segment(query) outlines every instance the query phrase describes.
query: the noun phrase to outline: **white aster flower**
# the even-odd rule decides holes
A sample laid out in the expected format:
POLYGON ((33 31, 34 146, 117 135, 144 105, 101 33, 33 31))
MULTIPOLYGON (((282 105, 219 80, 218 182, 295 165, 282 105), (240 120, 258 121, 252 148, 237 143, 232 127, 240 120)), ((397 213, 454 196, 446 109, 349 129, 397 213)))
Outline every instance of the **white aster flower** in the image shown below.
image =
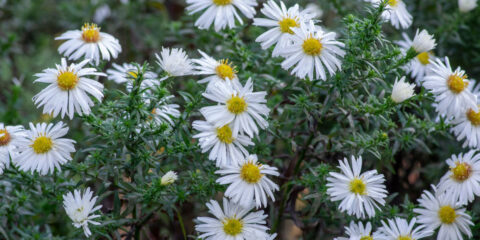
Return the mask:
POLYGON ((460 115, 455 117, 451 122, 454 126, 451 130, 459 141, 465 140, 463 146, 464 147, 476 148, 476 149, 480 148, 480 111, 476 111, 470 108, 465 111, 460 115))
POLYGON ((480 195, 480 154, 476 154, 476 150, 471 150, 465 154, 453 155, 445 161, 450 169, 441 179, 438 185, 438 192, 447 192, 447 197, 451 197, 456 202, 466 204, 473 201, 475 197, 480 195))
POLYGON ((271 0, 264 4, 261 12, 268 18, 255 18, 253 24, 257 26, 270 27, 270 29, 258 37, 255 41, 261 43, 262 49, 266 49, 276 44, 272 54, 274 56, 279 56, 279 50, 286 47, 291 43, 290 37, 294 34, 292 28, 299 27, 301 22, 307 22, 312 18, 309 14, 299 11, 299 5, 297 4, 287 9, 284 3, 280 0, 280 6, 273 0, 271 0))
POLYGON ((292 36, 292 45, 283 48, 279 50, 279 54, 285 57, 285 59, 282 63, 282 67, 287 70, 296 65, 292 70, 291 73, 302 79, 308 76, 310 80, 319 79, 326 80, 327 76, 326 71, 333 76, 337 70, 341 70, 341 61, 337 58, 343 58, 345 51, 343 50, 344 44, 335 40, 336 33, 332 32, 326 33, 319 28, 315 26, 313 21, 311 21, 307 24, 301 22, 299 28, 292 28, 292 32, 296 33, 292 36))
POLYGON ((429 229, 425 229, 425 225, 415 227, 416 220, 418 219, 414 218, 409 222, 405 219, 399 218, 397 217, 393 220, 388 218, 388 224, 382 220, 383 227, 379 229, 380 235, 374 239, 385 240, 418 240, 432 235, 433 231, 429 229))
POLYGON ((351 221, 349 226, 345 226, 345 233, 346 233, 348 237, 340 237, 333 239, 336 240, 374 240, 378 239, 379 235, 377 232, 372 233, 372 226, 370 222, 367 222, 365 225, 361 222, 356 223, 352 221, 351 221))
MULTIPOLYGON (((404 29, 408 28, 412 24, 413 18, 409 12, 408 12, 406 4, 403 0, 388 0, 385 10, 382 14, 383 19, 390 22, 396 29, 404 29)), ((372 2, 374 6, 378 7, 384 0, 365 0, 371 2, 372 2)))
POLYGON ((339 208, 342 212, 346 212, 350 215, 354 215, 358 218, 372 217, 375 216, 375 209, 380 209, 379 205, 383 206, 385 203, 386 194, 388 193, 384 184, 385 180, 383 174, 378 174, 376 170, 372 170, 362 173, 361 174, 362 160, 360 156, 357 160, 353 155, 351 158, 351 167, 346 157, 343 161, 339 161, 341 172, 342 173, 330 172, 330 177, 327 178, 328 184, 327 194, 330 196, 332 201, 341 201, 339 208))
POLYGON ((238 136, 234 137, 230 125, 225 125, 220 127, 216 127, 209 122, 197 120, 193 122, 193 128, 201 132, 192 137, 200 139, 198 141, 203 153, 210 151, 209 160, 216 161, 216 167, 224 166, 235 165, 247 156, 248 156, 248 152, 244 146, 255 145, 248 136, 239 134, 238 136))
POLYGON ((396 103, 400 103, 414 96, 415 94, 414 92, 415 84, 411 84, 406 82, 404 77, 403 76, 400 80, 396 79, 393 87, 391 96, 392 100, 396 103))
POLYGON ((433 36, 434 35, 431 35, 425 30, 420 31, 418 28, 416 34, 412 43, 412 47, 418 54, 431 51, 432 50, 436 47, 436 42, 433 36))
POLYGON ((161 50, 160 57, 157 53, 156 56, 158 65, 170 76, 182 76, 189 75, 193 73, 193 69, 192 62, 184 50, 180 48, 173 48, 171 49, 162 47, 162 52, 161 50))
POLYGON ((0 152, 5 152, 6 154, 7 161, 4 163, 8 163, 10 158, 14 158, 18 153, 18 148, 22 146, 22 142, 21 140, 26 137, 26 133, 23 127, 24 126, 7 126, 0 122, 0 152))
POLYGON ((93 17, 93 21, 99 24, 103 22, 106 19, 111 16, 111 10, 108 4, 104 4, 96 9, 93 17))
POLYGON ((266 101, 265 96, 268 94, 264 91, 258 92, 253 92, 253 83, 251 79, 248 80, 244 87, 237 88, 228 82, 217 82, 213 85, 207 88, 206 92, 202 94, 206 98, 219 103, 218 105, 204 107, 199 110, 209 122, 213 123, 215 127, 221 127, 230 123, 232 127, 233 137, 236 137, 240 133, 244 133, 252 137, 258 134, 259 128, 264 129, 269 126, 265 118, 268 116, 270 110, 266 105, 266 101))
POLYGON ((95 203, 98 197, 96 196, 92 198, 93 192, 88 188, 82 193, 78 190, 63 195, 63 202, 64 208, 67 214, 73 222, 73 225, 77 228, 82 227, 85 235, 87 237, 91 236, 91 232, 88 226, 89 224, 98 225, 101 223, 92 220, 99 217, 101 215, 90 215, 102 207, 102 205, 96 206, 95 207, 95 203))
POLYGON ((312 3, 308 3, 303 11, 304 13, 308 14, 313 18, 320 18, 322 17, 324 13, 323 11, 318 4, 312 3))
POLYGON ((174 97, 175 96, 169 96, 165 97, 157 103, 157 107, 153 109, 152 113, 156 122, 159 124, 167 123, 172 126, 174 125, 174 121, 171 119, 180 117, 181 114, 179 110, 178 110, 180 106, 177 104, 170 104, 168 103, 170 99, 174 97))
POLYGON ((185 0, 188 5, 186 9, 190 14, 194 14, 205 9, 207 10, 196 20, 195 25, 202 29, 209 29, 213 22, 215 31, 218 32, 226 28, 234 28, 236 18, 240 24, 243 24, 243 20, 238 13, 237 9, 249 19, 253 18, 256 12, 254 7, 258 5, 256 0, 185 0))
POLYGON ((477 104, 477 98, 467 87, 469 83, 464 71, 459 67, 453 72, 447 56, 445 59, 445 65, 439 58, 434 62, 432 62, 427 75, 424 79, 424 87, 430 91, 435 95, 435 99, 438 104, 437 111, 438 109, 439 114, 444 115, 448 117, 460 115, 469 109, 473 109, 474 111, 478 111, 477 104))
MULTIPOLYGON (((410 61, 405 67, 406 72, 410 74, 414 78, 415 78, 417 83, 420 85, 427 72, 428 67, 429 67, 431 62, 435 61, 436 58, 430 50, 425 52, 418 52, 417 56, 410 61)), ((401 51, 406 55, 409 50, 413 48, 413 42, 410 38, 406 33, 402 33, 404 40, 396 42, 401 48, 401 51)))
POLYGON ((267 215, 265 215, 263 211, 251 212, 253 206, 248 207, 246 208, 236 204, 224 198, 223 201, 223 211, 217 201, 212 200, 206 204, 211 214, 215 216, 215 218, 207 217, 199 217, 196 219, 198 223, 195 227, 196 230, 202 234, 197 238, 207 240, 240 240, 263 239, 267 239, 271 236, 267 232, 268 228, 265 226, 267 215))
POLYGON ((415 213, 419 214, 418 218, 418 223, 423 224, 426 229, 436 230, 439 226, 440 229, 437 235, 437 240, 463 240, 462 233, 468 236, 470 240, 472 234, 470 228, 473 224, 470 216, 466 213, 466 209, 461 207, 463 205, 446 195, 445 193, 436 191, 435 187, 433 187, 434 193, 425 190, 418 201, 419 202, 420 208, 413 209, 415 213))
POLYGON ((231 81, 232 84, 236 86, 241 86, 236 73, 237 73, 236 67, 227 59, 223 59, 219 61, 216 60, 205 53, 199 50, 199 52, 203 57, 200 59, 193 59, 192 61, 196 64, 194 67, 196 74, 201 75, 208 75, 207 77, 197 82, 200 83, 208 83, 208 86, 212 85, 217 82, 231 81))
MULTIPOLYGON (((136 65, 128 63, 124 63, 120 65, 113 63, 113 68, 107 70, 106 72, 108 76, 108 80, 111 80, 119 84, 127 83, 127 90, 131 90, 132 86, 132 82, 137 78, 139 73, 138 68, 136 65)), ((143 75, 142 87, 151 87, 161 84, 156 73, 150 71, 146 71, 143 75)))
POLYGON ((62 138, 68 133, 69 128, 65 126, 63 122, 59 122, 56 124, 38 123, 34 125, 30 122, 30 130, 27 131, 27 136, 21 140, 22 144, 19 150, 21 152, 14 160, 15 165, 19 167, 20 170, 33 172, 36 171, 41 175, 54 172, 55 168, 61 171, 60 165, 72 160, 71 153, 75 151, 74 145, 75 141, 70 139, 62 138))
POLYGON ((178 179, 178 176, 176 172, 172 171, 168 171, 163 177, 162 175, 161 181, 161 185, 165 185, 164 186, 172 184, 178 179))
POLYGON ((61 44, 58 50, 60 54, 62 54, 70 60, 77 60, 83 57, 87 59, 93 59, 96 65, 99 65, 100 57, 104 60, 109 61, 111 57, 115 59, 122 50, 118 40, 109 34, 100 31, 100 28, 95 24, 85 23, 81 30, 71 30, 64 33, 54 40, 68 40, 61 44))
POLYGON ((275 200, 273 192, 279 189, 278 185, 266 177, 269 175, 275 176, 279 175, 277 168, 259 163, 256 155, 249 155, 246 159, 239 161, 239 165, 235 165, 225 166, 214 173, 222 175, 222 177, 218 178, 216 182, 225 185, 229 185, 225 193, 225 196, 229 197, 232 202, 242 205, 244 207, 248 207, 254 202, 256 207, 258 208, 267 206, 267 197, 270 197, 274 202, 275 200))
POLYGON ((460 12, 468 12, 476 8, 477 6, 477 0, 458 0, 458 3, 460 12))
POLYGON ((90 107, 94 105, 88 94, 93 96, 100 102, 103 97, 103 85, 97 81, 89 78, 89 76, 105 76, 105 74, 99 72, 94 68, 82 68, 87 64, 89 60, 85 60, 78 64, 73 64, 67 65, 65 58, 62 58, 60 65, 56 65, 56 69, 49 68, 40 73, 34 75, 39 78, 34 81, 51 84, 33 97, 34 103, 39 107, 43 106, 43 114, 52 114, 53 118, 60 114, 62 118, 66 115, 72 120, 75 112, 81 115, 88 115, 91 111, 90 107))

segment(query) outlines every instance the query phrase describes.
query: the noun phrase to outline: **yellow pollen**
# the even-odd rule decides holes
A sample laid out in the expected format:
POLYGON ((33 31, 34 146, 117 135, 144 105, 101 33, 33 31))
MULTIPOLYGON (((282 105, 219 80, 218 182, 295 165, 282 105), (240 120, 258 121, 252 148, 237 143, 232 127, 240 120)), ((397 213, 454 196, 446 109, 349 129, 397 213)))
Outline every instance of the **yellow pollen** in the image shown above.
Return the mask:
POLYGON ((223 6, 231 4, 232 0, 213 0, 213 3, 219 6, 223 6))
POLYGON ((128 77, 130 77, 136 79, 138 76, 138 72, 136 71, 129 71, 128 73, 128 77))
POLYGON ((41 136, 37 137, 32 145, 30 145, 33 149, 36 154, 43 154, 48 152, 52 149, 53 145, 51 138, 44 136, 41 136))
POLYGON ((448 78, 447 83, 448 86, 451 91, 457 94, 460 93, 468 86, 468 82, 467 81, 463 81, 468 77, 465 75, 459 75, 459 73, 455 73, 448 78))
POLYGON ((461 182, 462 182, 468 179, 469 178, 472 171, 471 167, 469 164, 465 163, 455 162, 456 166, 451 168, 452 175, 450 176, 455 180, 461 182))
POLYGON ((353 193, 361 195, 365 195, 366 193, 366 185, 363 180, 362 180, 358 178, 354 178, 350 183, 350 191, 353 193))
POLYGON ((60 89, 65 91, 72 90, 77 85, 78 81, 78 77, 75 73, 68 71, 64 71, 66 72, 60 72, 57 77, 57 83, 60 89))
POLYGON ((397 6, 397 5, 399 1, 400 0, 390 0, 388 1, 388 5, 389 5, 393 7, 397 6))
POLYGON ((95 24, 85 23, 83 27, 82 28, 82 37, 84 41, 90 43, 94 43, 98 41, 100 37, 100 28, 95 24))
POLYGON ((370 236, 364 236, 359 239, 361 240, 372 240, 374 239, 370 236))
POLYGON ((320 55, 321 52, 323 48, 323 44, 320 41, 320 40, 313 37, 310 37, 305 40, 304 41, 302 45, 304 52, 308 55, 315 56, 320 55))
POLYGON ((227 125, 224 126, 220 128, 217 128, 217 136, 220 141, 224 143, 231 144, 234 140, 234 138, 232 136, 232 132, 231 128, 227 125))
POLYGON ((242 96, 242 98, 237 96, 232 95, 232 98, 230 99, 226 102, 227 106, 227 108, 231 113, 236 114, 240 114, 247 110, 247 108, 248 104, 246 102, 242 96))
POLYGON ((280 22, 279 20, 279 24, 281 32, 284 33, 294 34, 294 33, 291 28, 296 27, 300 26, 299 25, 296 19, 288 18, 283 18, 280 22))
POLYGON ((243 232, 243 222, 237 219, 233 218, 227 218, 223 223, 223 229, 226 234, 231 236, 235 236, 243 232))
POLYGON ((473 111, 475 110, 470 109, 467 113, 467 117, 469 121, 470 121, 472 125, 476 126, 480 126, 480 111, 478 112, 473 111))
POLYGON ((7 130, 5 129, 0 129, 0 146, 4 146, 8 144, 10 142, 11 138, 11 137, 7 130))
POLYGON ((411 236, 405 236, 407 235, 403 236, 400 236, 396 239, 399 240, 413 240, 411 236))
POLYGON ((419 54, 418 53, 417 58, 421 64, 426 65, 428 65, 430 61, 429 62, 430 57, 428 52, 423 52, 419 54))
POLYGON ((441 207, 438 212, 438 215, 442 223, 447 224, 452 224, 455 220, 457 216, 454 209, 450 206, 446 205, 441 207))
POLYGON ((228 62, 228 59, 224 59, 218 62, 220 63, 216 68, 216 72, 218 76, 224 80, 228 79, 233 80, 237 72, 235 68, 232 64, 228 62))
POLYGON ((260 169, 261 165, 257 165, 251 162, 244 164, 240 172, 240 177, 246 182, 252 184, 258 183, 261 179, 263 176, 263 174, 261 174, 260 169))

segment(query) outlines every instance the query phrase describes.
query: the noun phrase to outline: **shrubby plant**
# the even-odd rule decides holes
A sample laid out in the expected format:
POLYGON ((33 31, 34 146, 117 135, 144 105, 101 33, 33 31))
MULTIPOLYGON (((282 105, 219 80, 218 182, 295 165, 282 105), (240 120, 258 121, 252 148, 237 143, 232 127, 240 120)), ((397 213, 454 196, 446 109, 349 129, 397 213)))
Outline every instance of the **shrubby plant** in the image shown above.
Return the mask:
POLYGON ((480 15, 476 0, 443 1, 375 0, 283 1, 227 0, 143 1, 35 1, 0 1, 1 34, 0 99, 0 163, 1 182, 0 233, 2 239, 353 239, 361 240, 474 239, 479 237, 477 198, 480 193, 479 163, 480 125, 477 78, 479 74, 478 20, 480 15))

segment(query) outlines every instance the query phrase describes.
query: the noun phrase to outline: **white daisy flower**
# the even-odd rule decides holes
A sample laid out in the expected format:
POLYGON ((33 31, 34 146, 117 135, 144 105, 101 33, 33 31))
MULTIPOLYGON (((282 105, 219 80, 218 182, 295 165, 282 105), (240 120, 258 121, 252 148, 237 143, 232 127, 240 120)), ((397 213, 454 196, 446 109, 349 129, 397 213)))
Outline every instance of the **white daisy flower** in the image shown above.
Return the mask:
POLYGON ((94 68, 82 68, 87 64, 89 60, 85 60, 78 64, 73 64, 67 65, 65 58, 62 58, 61 65, 56 65, 56 69, 49 68, 40 73, 34 75, 39 78, 34 81, 51 84, 33 97, 34 103, 39 107, 43 106, 43 114, 51 114, 54 118, 61 113, 62 119, 66 115, 72 120, 76 111, 80 116, 89 114, 94 103, 87 94, 91 95, 99 101, 103 99, 103 85, 97 81, 89 78, 88 76, 107 76, 99 72, 94 68))
POLYGON ((33 172, 36 171, 41 175, 54 172, 55 168, 61 171, 60 165, 72 160, 71 153, 75 152, 74 144, 74 140, 63 138, 62 137, 66 135, 69 129, 63 122, 59 122, 56 124, 38 123, 34 125, 30 122, 30 130, 27 131, 27 136, 21 140, 22 144, 18 151, 22 152, 14 159, 14 164, 19 167, 20 170, 33 172))
POLYGON ((418 219, 414 218, 409 222, 404 219, 396 217, 394 220, 388 218, 388 224, 382 220, 383 227, 379 229, 380 235, 375 239, 384 240, 416 240, 431 236, 433 233, 433 231, 429 229, 425 229, 425 225, 415 227, 416 220, 418 219))
MULTIPOLYGON (((423 52, 418 52, 417 56, 410 61, 405 67, 406 72, 410 74, 414 78, 416 79, 417 83, 421 83, 427 72, 428 67, 429 67, 431 62, 435 61, 436 58, 431 51, 427 51, 423 52)), ((410 38, 406 33, 402 33, 404 40, 396 42, 401 48, 401 51, 406 55, 409 50, 413 48, 413 42, 410 38)))
POLYGON ((73 222, 73 225, 77 228, 82 227, 85 235, 87 237, 91 236, 91 232, 88 226, 90 224, 97 225, 101 224, 93 219, 100 217, 100 215, 90 215, 102 207, 102 205, 96 206, 95 207, 95 203, 98 197, 96 196, 92 198, 93 192, 88 188, 82 193, 78 190, 63 195, 63 202, 64 208, 67 214, 73 222))
POLYGON ((477 0, 458 0, 459 10, 464 13, 468 12, 476 8, 477 6, 477 0))
POLYGON ((320 6, 314 3, 308 3, 303 11, 305 14, 309 14, 311 17, 312 18, 320 18, 322 17, 324 13, 320 6))
POLYGON ((214 173, 223 175, 215 181, 223 185, 229 185, 225 193, 225 196, 229 197, 232 201, 245 207, 250 206, 254 202, 256 207, 258 208, 267 206, 267 196, 275 201, 273 192, 279 189, 278 185, 276 184, 267 177, 268 175, 279 176, 278 169, 270 166, 259 163, 256 155, 250 155, 245 159, 239 161, 239 165, 224 166, 219 170, 214 173))
POLYGON ((370 222, 367 222, 365 225, 361 222, 356 223, 352 221, 351 221, 349 226, 345 226, 345 233, 346 233, 348 237, 340 237, 333 239, 336 240, 353 240, 351 239, 358 240, 374 240, 378 239, 379 235, 377 232, 372 233, 372 226, 370 222))
POLYGON ((197 120, 193 122, 193 128, 201 132, 193 136, 193 138, 198 138, 199 144, 203 153, 210 151, 209 160, 216 161, 216 167, 223 166, 235 165, 247 156, 248 156, 248 152, 245 148, 245 146, 254 145, 254 144, 249 137, 241 134, 235 137, 233 135, 232 130, 229 124, 220 127, 216 127, 209 122, 197 120))
POLYGON ((451 130, 457 138, 458 142, 459 141, 465 140, 463 146, 464 147, 476 148, 476 149, 480 148, 480 111, 476 111, 470 108, 463 112, 460 116, 456 116, 451 122, 454 126, 451 130))
POLYGON ((213 123, 215 127, 221 127, 231 123, 233 135, 234 138, 240 133, 244 133, 252 137, 258 134, 259 130, 258 125, 262 130, 269 126, 266 118, 269 114, 269 109, 266 105, 266 101, 265 96, 268 94, 264 91, 258 92, 253 92, 253 84, 251 79, 248 80, 244 87, 238 88, 226 82, 217 82, 208 88, 203 95, 206 98, 219 103, 218 105, 204 107, 199 110, 209 122, 213 123))
POLYGON ((83 57, 87 59, 93 59, 96 65, 99 65, 101 55, 103 61, 104 60, 109 61, 111 56, 114 60, 122 50, 118 40, 111 35, 100 31, 100 28, 95 24, 85 23, 81 30, 71 30, 64 33, 54 40, 68 40, 61 44, 58 50, 60 54, 62 54, 70 60, 77 60, 83 57))
POLYGON ((164 186, 172 184, 178 179, 178 176, 176 172, 172 171, 168 171, 163 177, 162 175, 161 181, 161 185, 165 185, 164 186))
MULTIPOLYGON (((107 70, 106 72, 108 76, 108 80, 111 80, 119 84, 127 83, 127 89, 131 90, 132 86, 132 81, 138 77, 138 69, 136 65, 128 63, 124 63, 120 65, 113 63, 113 68, 107 70)), ((151 87, 161 84, 156 73, 150 71, 146 71, 143 75, 143 79, 142 84, 143 87, 151 87)))
POLYGON ((262 49, 267 49, 273 45, 276 44, 272 54, 274 56, 279 56, 279 50, 289 45, 291 41, 290 38, 294 33, 292 28, 299 27, 301 22, 308 22, 313 17, 304 12, 299 12, 299 5, 297 4, 287 9, 284 3, 280 0, 280 6, 273 0, 271 0, 264 4, 261 12, 268 18, 255 18, 253 24, 257 26, 269 27, 272 28, 260 35, 255 41, 261 43, 262 49))
POLYGON ((423 86, 430 91, 436 96, 435 99, 438 104, 438 108, 437 109, 441 115, 446 115, 447 117, 460 115, 470 108, 478 112, 477 103, 477 98, 467 87, 469 83, 464 71, 459 67, 453 72, 447 56, 445 59, 446 66, 439 58, 434 62, 432 62, 429 68, 427 76, 425 76, 423 86))
POLYGON ((476 154, 476 150, 471 150, 465 154, 453 155, 445 161, 450 168, 450 169, 441 179, 438 185, 438 192, 448 192, 447 196, 460 203, 466 204, 473 201, 475 197, 480 195, 480 154, 476 154))
POLYGON ((5 152, 6 154, 7 159, 6 163, 10 162, 9 161, 9 158, 14 158, 18 153, 18 148, 22 146, 22 142, 21 140, 27 136, 23 126, 7 126, 0 122, 0 152, 5 152))
POLYGON ((240 240, 263 239, 267 239, 271 236, 265 232, 269 229, 265 225, 267 216, 263 211, 251 212, 253 206, 248 207, 246 208, 236 204, 224 198, 223 201, 223 211, 222 209, 217 201, 212 200, 206 204, 211 214, 215 216, 215 218, 207 217, 199 217, 196 219, 198 223, 195 227, 196 230, 202 234, 197 238, 207 240, 240 240))
POLYGON ((234 28, 236 18, 242 25, 243 21, 238 12, 237 9, 249 19, 253 18, 256 12, 254 7, 258 6, 256 0, 185 0, 188 5, 186 9, 189 13, 191 15, 206 9, 206 11, 196 20, 195 25, 201 29, 209 29, 213 22, 215 31, 218 32, 226 28, 234 28))
POLYGON ((153 109, 152 113, 156 122, 159 124, 167 123, 172 126, 174 125, 174 122, 172 118, 179 118, 181 114, 179 110, 178 110, 180 106, 177 104, 170 104, 168 103, 170 99, 174 97, 175 96, 169 96, 165 97, 157 103, 157 107, 153 109))
POLYGON ((208 83, 208 86, 212 85, 217 82, 224 82, 228 80, 232 82, 233 85, 240 87, 241 85, 239 81, 236 73, 237 73, 236 67, 227 59, 223 59, 219 61, 216 60, 205 53, 199 50, 199 52, 202 56, 202 59, 193 59, 192 61, 196 64, 194 67, 196 74, 201 75, 209 75, 209 76, 197 82, 200 83, 208 83))
POLYGON ((418 53, 418 54, 431 51, 432 50, 436 47, 436 42, 433 36, 434 35, 431 35, 425 30, 420 31, 418 28, 411 47, 416 51, 414 52, 418 53))
MULTIPOLYGON (((396 29, 407 29, 412 24, 413 18, 409 12, 408 12, 406 4, 403 0, 388 0, 385 10, 382 14, 383 19, 390 22, 396 29)), ((385 0, 365 0, 371 2, 376 8, 385 0)))
POLYGON ((379 205, 384 206, 387 192, 386 187, 384 184, 385 180, 383 174, 378 174, 376 170, 372 170, 362 173, 361 174, 362 160, 361 156, 357 159, 352 155, 351 160, 352 165, 351 167, 346 157, 343 161, 339 161, 341 172, 343 173, 330 172, 330 177, 327 178, 328 184, 327 194, 330 195, 332 201, 341 201, 339 208, 342 212, 346 212, 350 215, 354 215, 358 218, 372 217, 375 216, 375 209, 380 209, 379 205))
POLYGON ((402 77, 400 80, 396 79, 393 87, 391 96, 392 100, 396 103, 400 103, 414 96, 415 95, 414 91, 415 85, 413 84, 408 83, 405 81, 405 77, 402 77))
POLYGON ((433 195, 430 191, 425 190, 418 201, 421 208, 415 208, 413 211, 418 214, 418 223, 423 224, 426 229, 436 230, 439 226, 440 229, 437 235, 437 240, 462 240, 462 233, 466 235, 470 238, 473 237, 469 226, 473 225, 471 218, 466 212, 466 208, 462 208, 462 204, 454 200, 445 193, 437 191, 433 185, 433 195))
POLYGON ((291 73, 302 79, 308 75, 310 80, 319 79, 326 80, 327 76, 326 71, 333 76, 337 70, 341 70, 341 62, 338 58, 343 58, 345 51, 343 50, 344 44, 335 40, 336 33, 332 32, 326 33, 319 28, 315 26, 313 21, 311 21, 307 24, 301 22, 299 28, 291 28, 295 35, 292 35, 292 40, 293 44, 289 46, 279 50, 279 54, 285 57, 285 59, 282 63, 282 67, 287 70, 296 65, 292 70, 291 73))
POLYGON ((193 73, 193 67, 192 62, 184 50, 180 48, 173 48, 171 49, 162 47, 162 50, 159 57, 159 54, 155 54, 157 61, 158 65, 170 76, 182 76, 189 75, 193 73))

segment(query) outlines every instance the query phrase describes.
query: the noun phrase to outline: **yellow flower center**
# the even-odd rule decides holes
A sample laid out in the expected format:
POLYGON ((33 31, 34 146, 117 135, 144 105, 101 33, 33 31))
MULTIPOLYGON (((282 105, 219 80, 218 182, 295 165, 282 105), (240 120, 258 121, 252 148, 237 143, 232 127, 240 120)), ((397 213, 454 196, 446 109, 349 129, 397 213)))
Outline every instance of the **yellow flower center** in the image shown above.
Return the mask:
POLYGON ((399 1, 400 0, 389 0, 388 2, 388 6, 389 5, 393 7, 397 6, 399 1))
POLYGON ((472 125, 476 126, 480 126, 480 111, 478 112, 473 111, 475 110, 470 109, 467 113, 467 117, 469 121, 470 121, 472 125))
POLYGON ((213 2, 214 4, 219 6, 223 6, 231 4, 232 0, 213 0, 213 2))
POLYGON ((243 97, 233 96, 233 94, 231 99, 230 99, 226 102, 227 106, 227 109, 232 113, 236 114, 240 114, 247 110, 247 108, 248 104, 246 102, 243 97))
POLYGON ((370 236, 364 236, 359 239, 361 240, 372 240, 374 239, 370 236))
POLYGON ((228 79, 233 80, 237 72, 235 68, 232 64, 228 62, 228 59, 224 59, 219 62, 220 63, 216 68, 216 72, 218 76, 224 80, 228 79))
POLYGON ((428 52, 423 52, 419 54, 418 53, 417 58, 421 64, 426 65, 428 65, 430 61, 429 62, 430 57, 428 52))
POLYGON ((310 37, 305 40, 304 41, 302 45, 304 51, 306 55, 316 56, 320 54, 323 48, 323 44, 320 41, 320 40, 313 37, 310 37))
POLYGON ((227 218, 223 223, 223 229, 226 234, 231 236, 235 236, 243 232, 243 222, 240 220, 233 218, 227 218))
POLYGON ((8 144, 10 142, 11 138, 11 137, 7 130, 5 129, 0 129, 0 146, 4 146, 8 144))
POLYGON ((438 215, 442 223, 447 224, 452 224, 455 220, 457 216, 454 209, 450 206, 446 205, 441 207, 438 212, 438 215))
POLYGON ((413 240, 411 236, 403 235, 405 236, 400 236, 396 239, 399 240, 413 240))
POLYGON ((60 89, 65 91, 72 90, 77 85, 78 81, 78 77, 75 73, 68 71, 64 72, 60 72, 57 77, 57 83, 60 89))
POLYGON ((296 27, 300 26, 299 25, 296 19, 288 18, 283 18, 280 22, 279 20, 279 24, 281 32, 284 33, 294 34, 294 33, 291 28, 296 27))
POLYGON ((234 138, 232 136, 232 132, 231 128, 227 125, 224 126, 220 128, 217 128, 217 136, 220 141, 224 143, 231 144, 234 140, 234 138))
POLYGON ((34 142, 31 146, 36 154, 43 154, 48 152, 52 149, 53 145, 53 140, 52 142, 51 138, 44 136, 39 136, 41 137, 37 137, 34 142))
POLYGON ((450 176, 455 180, 461 182, 462 182, 468 179, 469 178, 472 171, 472 169, 470 165, 466 163, 455 162, 456 166, 451 168, 452 175, 450 176))
POLYGON ((100 28, 95 24, 85 23, 83 27, 82 28, 82 39, 86 42, 90 43, 94 43, 98 41, 100 37, 100 28))
POLYGON ((263 176, 260 171, 260 166, 262 165, 258 165, 251 162, 244 164, 240 172, 240 177, 246 182, 252 184, 258 183, 261 179, 263 176))
POLYGON ((361 195, 365 195, 366 193, 366 185, 363 180, 362 180, 358 178, 354 178, 350 183, 350 191, 353 193, 361 195))
POLYGON ((138 72, 136 71, 129 71, 128 73, 128 77, 131 77, 135 79, 138 77, 138 72))
POLYGON ((457 73, 455 73, 448 78, 447 83, 448 86, 451 91, 457 94, 462 92, 468 85, 468 83, 467 81, 463 81, 468 77, 465 75, 460 75, 457 73))

